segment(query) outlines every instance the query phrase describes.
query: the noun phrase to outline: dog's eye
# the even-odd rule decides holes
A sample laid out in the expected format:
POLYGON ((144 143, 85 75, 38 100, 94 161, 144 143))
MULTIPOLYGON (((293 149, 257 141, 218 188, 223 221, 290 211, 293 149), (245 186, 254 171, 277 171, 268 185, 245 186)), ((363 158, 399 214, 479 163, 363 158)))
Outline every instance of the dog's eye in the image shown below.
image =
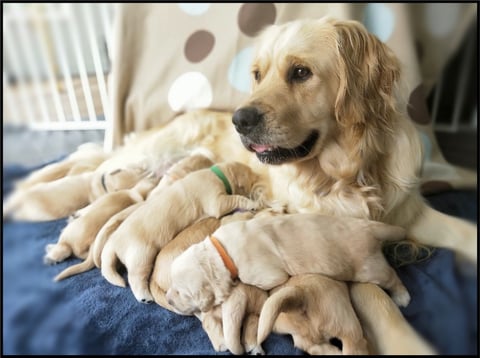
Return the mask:
POLYGON ((261 76, 260 71, 256 70, 254 72, 253 70, 253 75, 256 82, 260 82, 261 78, 261 76))
POLYGON ((302 66, 296 66, 292 67, 288 77, 290 82, 302 82, 308 79, 312 74, 312 73, 309 68, 302 66))

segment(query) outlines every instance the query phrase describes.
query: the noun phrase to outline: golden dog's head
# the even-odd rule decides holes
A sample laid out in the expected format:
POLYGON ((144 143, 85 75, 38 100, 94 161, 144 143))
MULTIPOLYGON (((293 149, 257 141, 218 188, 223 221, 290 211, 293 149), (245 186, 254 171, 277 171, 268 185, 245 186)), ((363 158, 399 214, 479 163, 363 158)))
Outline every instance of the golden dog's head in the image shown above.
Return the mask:
MULTIPOLYGON (((339 21, 327 18, 316 20, 299 20, 280 25, 273 25, 265 29, 259 37, 252 66, 253 88, 250 98, 233 114, 233 123, 245 147, 256 154, 259 160, 268 164, 279 164, 308 159, 319 155, 328 142, 336 142, 354 162, 357 156, 368 155, 361 141, 371 141, 371 137, 381 137, 389 125, 390 118, 396 110, 393 95, 394 86, 400 74, 398 60, 386 46, 356 21, 339 21)), ((368 148, 377 148, 379 144, 365 143, 368 148)))

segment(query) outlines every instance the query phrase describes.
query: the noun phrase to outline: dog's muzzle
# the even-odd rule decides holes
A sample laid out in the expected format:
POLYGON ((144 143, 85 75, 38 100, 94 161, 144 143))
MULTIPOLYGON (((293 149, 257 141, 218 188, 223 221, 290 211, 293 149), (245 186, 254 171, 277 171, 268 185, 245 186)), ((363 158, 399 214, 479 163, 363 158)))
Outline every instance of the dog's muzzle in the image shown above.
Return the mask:
POLYGON ((259 111, 256 107, 251 106, 241 108, 234 112, 232 120, 236 130, 239 134, 243 144, 250 152, 255 152, 258 159, 263 163, 276 165, 299 160, 308 156, 319 139, 320 133, 316 130, 312 130, 300 144, 294 147, 282 147, 272 142, 272 138, 269 138, 267 129, 265 126, 264 114, 259 111))

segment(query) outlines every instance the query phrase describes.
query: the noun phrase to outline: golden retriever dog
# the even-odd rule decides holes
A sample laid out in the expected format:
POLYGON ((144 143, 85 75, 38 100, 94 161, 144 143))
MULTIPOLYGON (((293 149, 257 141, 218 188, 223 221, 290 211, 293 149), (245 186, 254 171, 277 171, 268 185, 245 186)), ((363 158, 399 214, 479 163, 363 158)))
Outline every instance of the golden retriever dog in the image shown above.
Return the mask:
MULTIPOLYGON (((247 351, 253 354, 264 354, 263 349, 257 343, 257 335, 258 319, 262 305, 267 297, 267 292, 250 285, 239 284, 223 304, 213 308, 209 311, 197 315, 216 352, 229 350, 235 354, 242 354, 247 351)), ((170 272, 170 267, 173 260, 190 246, 201 241, 207 236, 211 235, 220 225, 220 223, 230 222, 234 220, 246 220, 254 215, 250 212, 238 212, 224 217, 220 220, 213 217, 209 217, 196 222, 182 231, 161 249, 157 256, 149 285, 150 291, 156 303, 174 312, 178 312, 168 304, 165 298, 165 293, 171 285, 170 272)))
POLYGON ((181 159, 170 167, 163 175, 159 183, 152 192, 153 194, 161 190, 165 187, 170 185, 177 180, 183 178, 188 174, 194 171, 212 166, 214 163, 211 153, 194 151, 189 155, 181 159))
MULTIPOLYGON (((290 212, 314 212, 325 214, 367 218, 405 227, 408 238, 425 245, 451 249, 477 264, 477 230, 475 225, 464 220, 444 214, 430 207, 422 197, 419 189, 422 161, 422 146, 417 131, 407 113, 401 66, 394 53, 359 22, 323 18, 297 21, 267 27, 259 36, 252 64, 253 89, 250 96, 234 113, 202 110, 193 111, 180 115, 165 125, 140 133, 120 147, 97 170, 108 165, 113 168, 143 160, 152 167, 160 157, 166 161, 194 148, 206 148, 213 153, 216 162, 233 159, 249 165, 266 181, 268 199, 284 203, 290 212)), ((363 305, 368 313, 385 322, 383 332, 372 329, 369 333, 379 347, 418 346, 411 340, 422 341, 419 336, 413 337, 407 323, 389 297, 376 285, 362 283, 362 290, 352 299, 363 305), (395 332, 395 342, 390 342, 391 332, 395 332), (362 294, 370 299, 361 299, 362 294)), ((72 203, 71 213, 82 207, 80 203, 72 203)))
POLYGON ((89 191, 85 189, 92 177, 91 173, 104 161, 108 158, 109 154, 104 153, 102 148, 92 143, 86 143, 79 146, 77 150, 62 161, 49 164, 31 173, 26 177, 16 182, 14 190, 6 199, 3 205, 3 219, 10 218, 15 220, 36 221, 47 221, 66 217, 76 210, 88 204, 90 199, 88 195, 89 191), (61 204, 58 200, 59 196, 65 199, 61 204), (86 194, 81 195, 76 188, 86 194))
POLYGON ((4 204, 3 209, 3 214, 4 218, 10 218, 14 220, 37 221, 47 221, 67 217, 77 210, 86 206, 92 201, 90 187, 94 172, 88 172, 79 174, 72 175, 46 182, 41 182, 20 190, 14 191, 4 204))
POLYGON ((62 230, 57 244, 48 244, 46 247, 46 254, 43 261, 48 264, 55 264, 64 260, 72 255, 82 259, 86 258, 91 245, 100 229, 112 215, 137 202, 143 201, 143 197, 137 192, 133 190, 122 190, 116 192, 110 193, 101 197, 84 208, 78 211, 78 216, 70 220, 66 227, 62 230))
POLYGON ((64 160, 46 165, 40 169, 31 173, 25 178, 22 179, 15 183, 16 189, 25 189, 39 183, 49 182, 70 175, 74 175, 83 173, 93 171, 104 161, 110 157, 110 154, 105 153, 102 147, 97 144, 89 142, 79 145, 76 151, 67 156, 64 160))
POLYGON ((405 319, 397 306, 390 304, 391 301, 386 293, 382 290, 371 290, 371 284, 361 283, 350 283, 350 296, 353 306, 362 326, 365 337, 369 344, 369 350, 372 354, 395 355, 427 355, 438 354, 434 348, 422 337, 421 337, 405 319))
POLYGON ((260 355, 265 353, 261 345, 257 343, 257 333, 260 313, 264 303, 268 297, 268 293, 261 289, 251 285, 240 283, 234 287, 229 297, 221 304, 206 312, 200 312, 195 315, 202 321, 202 326, 206 332, 213 346, 216 351, 226 351, 227 349, 232 353, 238 355, 246 353, 254 355, 260 355))
POLYGON ((392 267, 387 262, 382 251, 383 242, 403 240, 405 236, 405 229, 379 222, 351 217, 342 218, 314 213, 301 213, 276 216, 265 216, 243 221, 232 222, 221 226, 209 237, 197 244, 192 245, 175 259, 171 265, 171 286, 166 295, 167 300, 177 311, 187 314, 209 310, 212 306, 220 304, 228 297, 237 279, 244 283, 268 290, 287 281, 289 276, 310 273, 318 273, 343 281, 368 282, 374 283, 389 291, 396 304, 400 306, 407 306, 410 300, 410 295, 392 267))
POLYGON ((94 239, 89 248, 87 256, 84 261, 66 268, 55 277, 54 281, 59 281, 71 276, 85 272, 96 267, 101 268, 101 253, 105 244, 110 236, 130 214, 138 208, 139 208, 143 201, 139 201, 128 206, 122 210, 112 215, 100 229, 94 239))
POLYGON ((154 265, 155 258, 160 250, 182 230, 196 221, 209 216, 219 218, 237 209, 254 210, 259 209, 261 205, 247 197, 258 183, 258 176, 247 166, 238 162, 225 162, 205 169, 195 171, 152 195, 136 210, 129 215, 112 234, 106 243, 101 254, 101 267, 102 275, 111 283, 118 286, 125 287, 124 278, 116 271, 117 259, 127 268, 129 284, 134 295, 139 302, 148 303, 153 301, 148 285, 149 278, 154 265))
POLYGON ((345 282, 334 280, 319 274, 305 274, 293 276, 285 283, 271 290, 268 298, 264 304, 259 317, 258 342, 262 343, 272 331, 281 334, 291 334, 296 347, 312 355, 365 355, 369 354, 361 326, 350 300, 349 290, 345 282), (341 341, 341 350, 330 342, 333 338, 341 341))

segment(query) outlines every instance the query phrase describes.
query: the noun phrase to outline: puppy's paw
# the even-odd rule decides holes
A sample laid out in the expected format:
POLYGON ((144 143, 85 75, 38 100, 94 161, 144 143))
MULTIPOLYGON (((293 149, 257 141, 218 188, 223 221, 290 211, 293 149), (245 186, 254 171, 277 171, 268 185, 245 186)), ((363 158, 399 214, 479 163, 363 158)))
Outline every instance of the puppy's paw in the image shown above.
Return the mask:
POLYGON ((256 201, 249 201, 249 202, 246 208, 245 209, 250 211, 254 211, 255 212, 260 210, 263 209, 263 206, 260 202, 256 201))
POLYGON ((49 265, 53 265, 57 264, 62 261, 56 260, 55 259, 51 257, 47 255, 44 256, 43 259, 44 264, 49 265))
POLYGON ((47 254, 51 252, 55 249, 56 245, 57 244, 47 244, 45 247, 45 251, 47 254))
POLYGON ((213 348, 218 352, 227 352, 228 350, 227 345, 226 347, 225 343, 220 344, 217 348, 213 348))
POLYGON ((146 304, 150 304, 154 302, 154 299, 152 295, 148 291, 144 291, 137 295, 136 294, 136 298, 139 303, 146 304))
POLYGON ((265 355, 265 353, 261 345, 258 345, 248 352, 249 355, 265 355))
POLYGON ((409 303, 411 299, 410 295, 406 289, 401 291, 393 293, 392 294, 391 296, 393 301, 398 305, 396 306, 404 307, 408 306, 409 303))

